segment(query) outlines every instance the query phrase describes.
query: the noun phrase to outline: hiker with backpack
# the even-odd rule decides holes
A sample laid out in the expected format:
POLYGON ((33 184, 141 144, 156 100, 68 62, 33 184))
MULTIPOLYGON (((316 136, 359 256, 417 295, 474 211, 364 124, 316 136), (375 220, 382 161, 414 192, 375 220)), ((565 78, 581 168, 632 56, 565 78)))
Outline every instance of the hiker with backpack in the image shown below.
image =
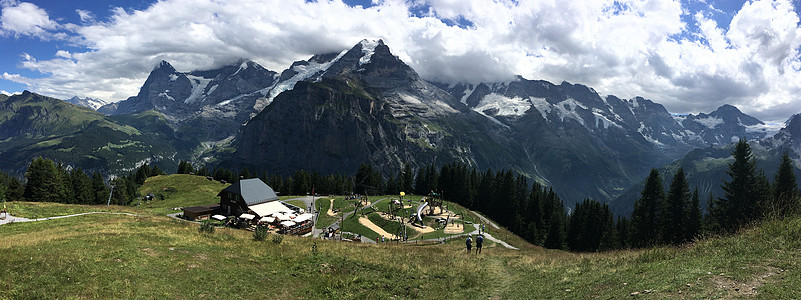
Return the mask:
POLYGON ((476 238, 476 254, 480 254, 481 252, 483 241, 483 237, 482 235, 478 235, 476 238))
POLYGON ((470 235, 468 235, 466 242, 467 253, 470 254, 472 245, 472 240, 470 235))

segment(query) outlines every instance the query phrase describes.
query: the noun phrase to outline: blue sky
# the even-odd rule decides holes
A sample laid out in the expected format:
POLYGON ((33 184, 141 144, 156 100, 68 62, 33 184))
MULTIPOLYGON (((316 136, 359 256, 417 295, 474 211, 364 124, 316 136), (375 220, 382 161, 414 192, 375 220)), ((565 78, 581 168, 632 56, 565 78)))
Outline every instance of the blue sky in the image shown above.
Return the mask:
POLYGON ((513 80, 515 75, 558 82, 565 81, 590 85, 600 93, 629 98, 643 96, 664 104, 673 113, 708 112, 727 102, 763 120, 782 121, 801 110, 801 30, 798 1, 632 0, 540 1, 484 0, 355 0, 337 1, 271 0, 164 0, 159 2, 140 0, 44 1, 0 0, 0 92, 11 93, 27 90, 65 99, 77 94, 116 102, 136 94, 150 71, 161 59, 168 60, 180 71, 216 68, 247 57, 279 73, 293 62, 318 53, 340 51, 364 39, 383 39, 395 54, 418 71, 423 78, 444 82, 499 82, 513 80))

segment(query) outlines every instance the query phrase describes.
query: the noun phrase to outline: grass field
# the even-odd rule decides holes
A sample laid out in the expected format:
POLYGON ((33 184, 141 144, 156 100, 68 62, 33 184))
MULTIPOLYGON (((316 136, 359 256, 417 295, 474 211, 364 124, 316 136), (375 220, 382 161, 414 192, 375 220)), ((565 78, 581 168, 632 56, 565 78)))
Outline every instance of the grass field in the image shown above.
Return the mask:
MULTIPOLYGON (((728 237, 708 237, 688 246, 594 253, 572 253, 535 247, 511 236, 503 239, 523 250, 510 250, 488 243, 481 255, 466 254, 461 238, 442 244, 366 244, 330 241, 288 236, 280 243, 253 240, 252 232, 226 228, 218 229, 212 234, 200 233, 196 224, 170 219, 161 214, 161 208, 184 206, 184 202, 201 203, 193 196, 185 196, 179 183, 169 183, 180 191, 163 200, 150 203, 151 207, 110 207, 111 211, 141 212, 141 217, 118 215, 92 215, 38 222, 0 225, 0 299, 73 298, 217 299, 254 298, 355 299, 425 298, 451 299, 658 298, 741 298, 786 299, 797 298, 801 285, 801 218, 770 221, 728 237)), ((96 208, 37 202, 37 209, 57 214, 96 208)), ((512 235, 504 230, 492 230, 493 236, 512 235)))

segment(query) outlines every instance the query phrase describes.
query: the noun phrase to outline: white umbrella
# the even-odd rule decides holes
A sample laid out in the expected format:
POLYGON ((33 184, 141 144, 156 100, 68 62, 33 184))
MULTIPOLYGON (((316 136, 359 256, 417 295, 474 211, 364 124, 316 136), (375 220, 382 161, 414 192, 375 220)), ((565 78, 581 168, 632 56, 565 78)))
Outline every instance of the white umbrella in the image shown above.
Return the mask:
POLYGON ((296 223, 292 221, 284 221, 280 223, 282 225, 286 227, 290 227, 296 225, 296 223))

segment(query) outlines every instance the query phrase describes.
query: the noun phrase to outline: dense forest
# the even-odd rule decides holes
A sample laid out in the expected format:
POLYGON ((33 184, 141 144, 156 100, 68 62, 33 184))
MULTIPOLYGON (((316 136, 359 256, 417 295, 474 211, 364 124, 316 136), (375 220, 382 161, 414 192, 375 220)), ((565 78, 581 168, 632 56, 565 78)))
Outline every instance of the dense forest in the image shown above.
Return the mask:
MULTIPOLYGON (((409 165, 396 174, 384 175, 367 164, 362 164, 354 176, 339 174, 322 174, 300 170, 289 176, 255 172, 245 169, 236 172, 223 168, 208 169, 205 165, 197 168, 184 161, 179 163, 176 173, 201 175, 221 181, 234 182, 242 178, 260 178, 281 195, 327 194, 344 195, 355 193, 373 195, 397 195, 402 192, 426 195, 435 192, 443 198, 480 212, 530 242, 543 247, 585 252, 672 244, 677 245, 689 242, 703 233, 730 233, 765 218, 780 218, 800 213, 799 191, 791 160, 786 152, 771 184, 763 171, 756 168, 756 160, 747 141, 740 140, 732 153, 735 161, 729 165, 728 180, 723 182, 724 196, 710 199, 705 215, 699 205, 698 190, 689 186, 683 170, 679 168, 668 185, 663 184, 659 172, 654 168, 645 181, 644 187, 630 217, 614 216, 607 205, 588 198, 567 210, 559 196, 549 187, 529 182, 525 176, 506 170, 494 171, 490 170, 480 171, 460 163, 445 164, 438 169, 433 165, 422 167, 415 174, 409 165)), ((41 157, 33 160, 25 173, 25 182, 0 172, 0 200, 43 201, 82 204, 104 204, 109 201, 118 205, 133 205, 140 197, 136 189, 149 177, 165 173, 156 166, 144 165, 124 176, 112 178, 107 184, 100 173, 87 174, 79 168, 70 169, 41 157)))

